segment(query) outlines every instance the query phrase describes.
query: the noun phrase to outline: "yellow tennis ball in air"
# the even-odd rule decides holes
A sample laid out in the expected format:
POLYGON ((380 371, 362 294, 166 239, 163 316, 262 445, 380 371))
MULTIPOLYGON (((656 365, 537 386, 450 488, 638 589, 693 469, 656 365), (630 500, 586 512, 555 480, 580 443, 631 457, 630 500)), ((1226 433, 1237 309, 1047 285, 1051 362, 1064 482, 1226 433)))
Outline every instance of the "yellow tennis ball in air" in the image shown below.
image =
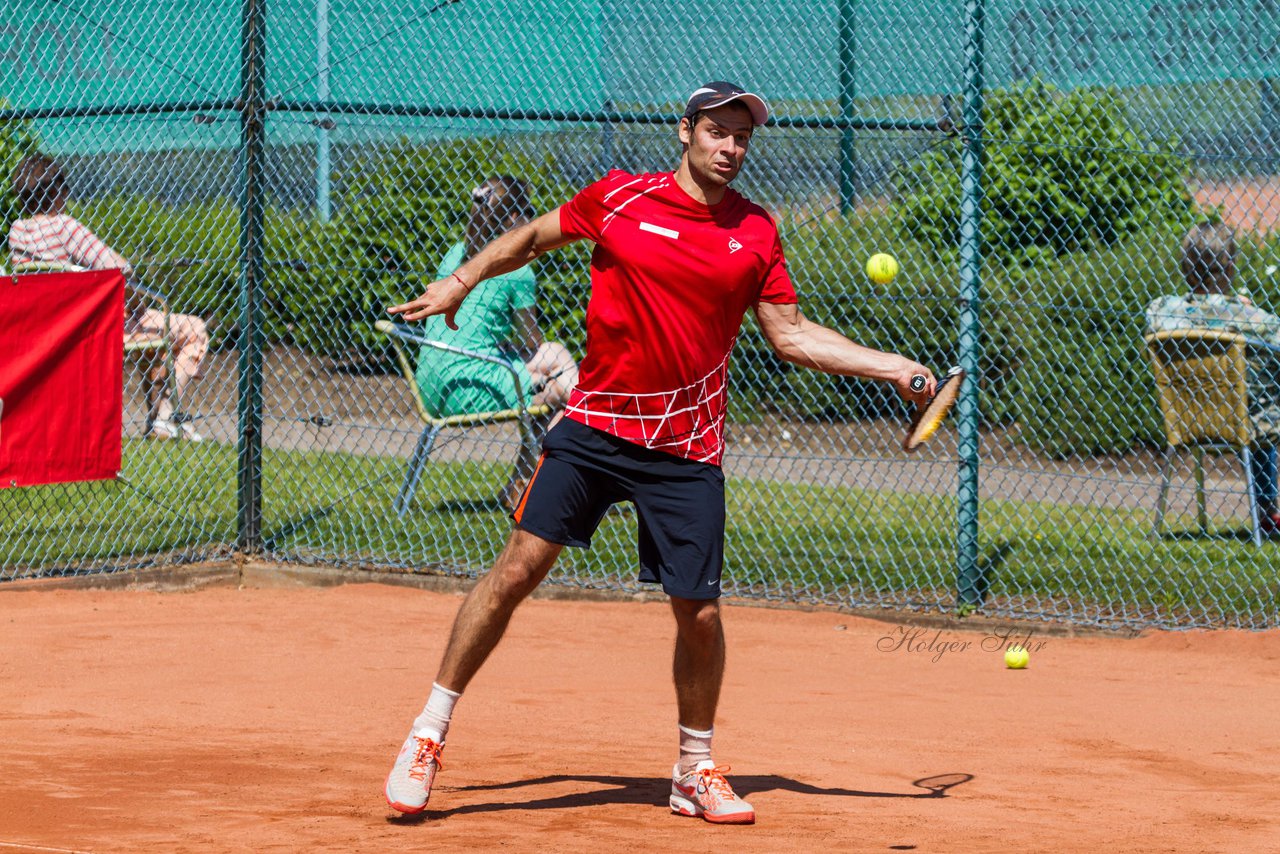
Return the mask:
POLYGON ((1006 666, 1010 669, 1022 669, 1026 668, 1029 662, 1029 654, 1025 647, 1018 645, 1012 645, 1006 651, 1004 655, 1006 666))
POLYGON ((885 253, 878 253, 873 255, 868 259, 865 269, 867 276, 874 282, 878 284, 886 284, 894 279, 899 271, 899 264, 893 256, 885 253))

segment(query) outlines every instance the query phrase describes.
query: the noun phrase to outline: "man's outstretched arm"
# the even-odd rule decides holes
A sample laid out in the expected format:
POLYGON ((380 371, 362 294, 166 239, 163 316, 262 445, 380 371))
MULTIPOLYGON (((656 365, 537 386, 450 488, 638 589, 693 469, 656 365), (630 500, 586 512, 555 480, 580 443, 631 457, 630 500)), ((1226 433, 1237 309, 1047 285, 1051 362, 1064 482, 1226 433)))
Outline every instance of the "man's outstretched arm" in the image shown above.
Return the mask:
POLYGON ((484 280, 521 268, 546 252, 568 244, 578 238, 566 237, 560 228, 560 209, 556 208, 530 222, 515 228, 497 237, 449 276, 429 284, 421 296, 406 303, 388 308, 388 313, 401 315, 405 320, 414 321, 442 313, 450 328, 457 329, 454 317, 468 293, 484 280))
POLYGON ((917 404, 927 401, 936 390, 936 379, 928 368, 901 355, 880 351, 857 344, 836 331, 812 322, 803 315, 796 304, 757 303, 755 313, 763 334, 779 357, 789 362, 831 374, 850 376, 892 383, 902 398, 917 404), (918 391, 911 390, 911 377, 922 374, 926 379, 925 389, 918 391))

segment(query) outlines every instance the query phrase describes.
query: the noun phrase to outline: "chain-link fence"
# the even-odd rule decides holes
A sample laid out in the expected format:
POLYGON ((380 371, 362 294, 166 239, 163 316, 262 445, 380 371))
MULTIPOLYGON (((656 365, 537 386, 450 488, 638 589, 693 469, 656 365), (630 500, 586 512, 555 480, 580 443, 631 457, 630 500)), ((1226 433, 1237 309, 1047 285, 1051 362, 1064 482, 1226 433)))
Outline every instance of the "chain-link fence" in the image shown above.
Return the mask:
MULTIPOLYGON (((679 160, 675 123, 691 90, 706 80, 734 79, 771 101, 773 121, 756 135, 739 188, 776 216, 805 314, 863 343, 972 373, 952 424, 915 456, 897 450, 907 412, 885 388, 791 368, 778 359, 748 317, 733 360, 727 445, 729 594, 769 599, 1045 617, 1100 624, 1273 626, 1277 621, 1276 544, 1254 542, 1253 499, 1267 513, 1268 438, 1251 427, 1252 477, 1231 446, 1170 454, 1160 398, 1146 335, 1152 301, 1189 292, 1181 267, 1184 237, 1195 222, 1224 222, 1235 231, 1237 273, 1217 302, 1280 309, 1275 192, 1280 186, 1280 4, 1274 0, 924 3, 920 0, 629 2, 293 0, 122 0, 109 8, 77 0, 15 0, 0 21, 0 155, 6 174, 35 149, 56 156, 70 182, 68 211, 133 263, 134 280, 166 295, 172 312, 208 323, 210 351, 180 396, 175 421, 205 441, 152 441, 141 365, 126 369, 125 445, 119 481, 0 490, 0 578, 81 573, 247 553, 280 560, 473 575, 492 562, 510 527, 498 498, 520 450, 520 421, 442 426, 422 466, 411 464, 439 413, 424 412, 383 328, 385 306, 416 296, 463 240, 473 189, 491 175, 527 180, 536 210, 550 210, 607 170, 671 171, 679 160), (871 282, 861 268, 873 252, 892 252, 902 269, 890 283, 871 282)), ((577 243, 534 263, 540 331, 581 357, 590 247, 577 243)), ((635 578, 635 517, 623 509, 607 515, 590 551, 567 550, 552 577, 560 584, 630 588, 635 578)), ((1269 381, 1255 363, 1248 405, 1257 411, 1269 381)), ((8 186, 0 194, 6 225, 24 216, 8 186)), ((1260 341, 1280 339, 1265 319, 1244 331, 1260 341)))

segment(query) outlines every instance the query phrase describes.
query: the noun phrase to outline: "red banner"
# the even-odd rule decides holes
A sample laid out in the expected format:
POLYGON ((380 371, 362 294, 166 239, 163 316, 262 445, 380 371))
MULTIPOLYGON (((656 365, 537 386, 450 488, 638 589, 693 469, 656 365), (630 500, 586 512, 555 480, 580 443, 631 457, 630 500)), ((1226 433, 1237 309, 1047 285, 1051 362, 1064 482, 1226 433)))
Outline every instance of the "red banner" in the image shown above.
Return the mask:
POLYGON ((116 478, 121 462, 124 277, 119 270, 49 273, 0 277, 0 488, 116 478))

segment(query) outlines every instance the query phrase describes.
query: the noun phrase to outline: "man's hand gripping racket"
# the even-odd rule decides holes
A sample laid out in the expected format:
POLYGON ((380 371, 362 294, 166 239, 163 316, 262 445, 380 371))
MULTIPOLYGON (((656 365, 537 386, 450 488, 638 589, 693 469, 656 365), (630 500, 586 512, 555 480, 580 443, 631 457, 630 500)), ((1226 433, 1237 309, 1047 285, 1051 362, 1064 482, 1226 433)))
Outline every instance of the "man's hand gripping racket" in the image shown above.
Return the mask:
MULTIPOLYGON (((965 378, 965 371, 958 367, 952 367, 938 384, 933 396, 924 404, 918 407, 910 427, 907 432, 903 442, 903 449, 909 452, 913 451, 935 433, 957 400, 965 378)), ((911 389, 919 393, 925 389, 927 381, 925 376, 917 374, 911 378, 911 389)))

